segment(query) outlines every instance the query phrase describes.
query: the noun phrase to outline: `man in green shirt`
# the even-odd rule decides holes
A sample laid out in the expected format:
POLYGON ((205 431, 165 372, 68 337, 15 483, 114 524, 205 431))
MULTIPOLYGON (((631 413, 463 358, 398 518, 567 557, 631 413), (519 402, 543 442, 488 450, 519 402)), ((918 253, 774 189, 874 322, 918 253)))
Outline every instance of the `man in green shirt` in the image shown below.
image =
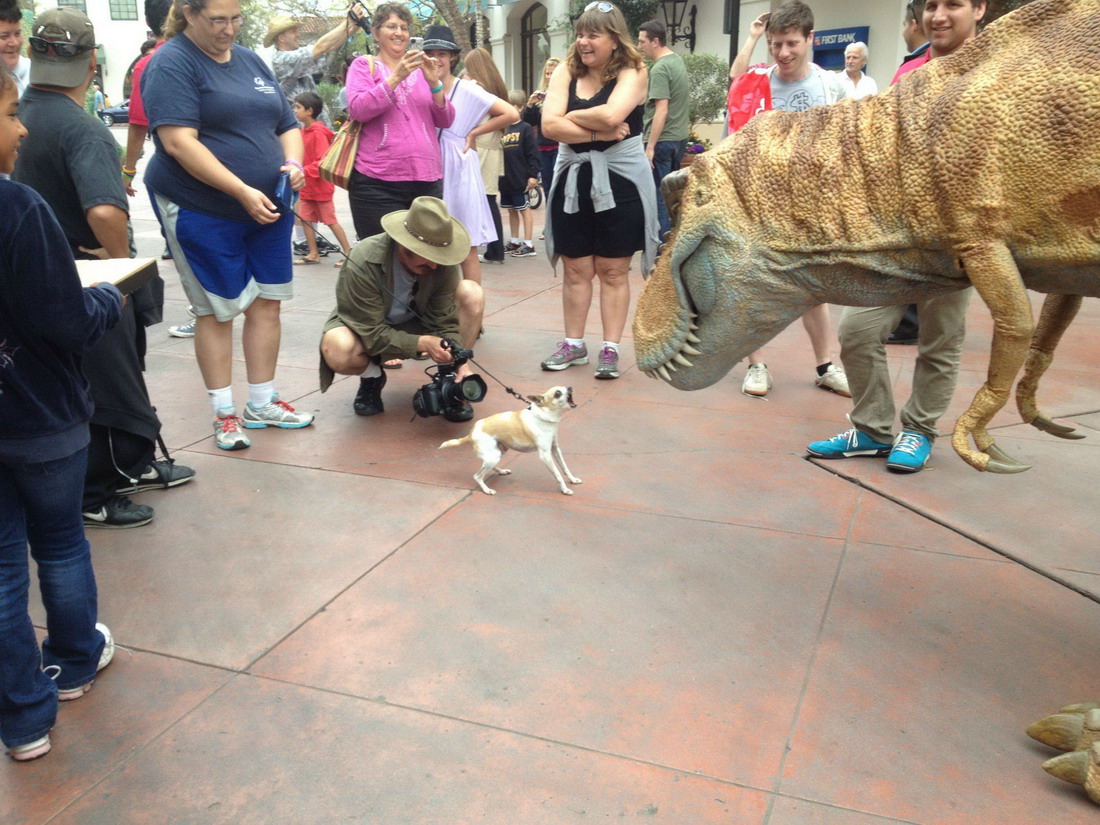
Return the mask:
POLYGON ((666 45, 667 34, 665 24, 656 20, 650 20, 639 27, 638 46, 644 57, 651 62, 647 99, 645 107, 643 135, 658 194, 659 237, 663 241, 672 226, 663 199, 660 195, 660 183, 666 175, 679 168, 685 150, 690 129, 689 108, 690 85, 684 60, 666 45))

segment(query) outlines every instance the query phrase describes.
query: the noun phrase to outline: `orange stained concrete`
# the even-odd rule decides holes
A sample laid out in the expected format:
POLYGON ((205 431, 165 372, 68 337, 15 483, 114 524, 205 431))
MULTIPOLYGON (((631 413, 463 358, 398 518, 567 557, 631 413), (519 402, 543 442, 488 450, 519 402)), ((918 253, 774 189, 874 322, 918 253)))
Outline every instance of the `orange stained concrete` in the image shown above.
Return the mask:
MULTIPOLYGON (((595 381, 590 366, 550 374, 537 368, 561 338, 561 280, 539 256, 483 268, 488 311, 476 358, 484 369, 525 394, 571 384, 579 405, 560 426, 564 454, 582 483, 566 498, 536 456, 508 453, 491 499, 476 489, 472 451, 436 449, 466 426, 411 418, 410 396, 426 380, 419 362, 388 374, 384 415, 366 419, 353 415, 354 377, 317 392, 317 342, 333 301, 336 270, 328 265, 295 269, 296 298, 285 305, 277 387, 294 406, 318 413, 315 426, 299 431, 250 431, 251 450, 227 454, 212 446, 209 408, 188 341, 168 337, 167 326, 185 321, 186 299, 168 262, 165 322, 151 329, 147 381, 175 457, 200 473, 192 484, 135 498, 157 508, 154 523, 137 530, 91 532, 102 618, 125 647, 84 698, 61 707, 51 755, 33 764, 0 763, 0 823, 453 823, 531 825, 622 820, 683 825, 1021 825, 1094 823, 1100 810, 1039 768, 1051 752, 1026 738, 1025 725, 1069 702, 1099 699, 1100 571, 1095 493, 1100 465, 1100 369, 1094 356, 1100 308, 1088 301, 1042 386, 1043 407, 1089 434, 1084 442, 1064 442, 1020 425, 1010 409, 993 420, 998 443, 1036 468, 1018 477, 980 476, 938 443, 928 470, 914 476, 892 476, 880 460, 807 462, 804 445, 846 429, 850 401, 815 388, 809 342, 797 323, 765 350, 776 385, 765 401, 739 394, 743 365, 707 391, 680 393, 638 374, 628 327, 618 381, 595 381)), ((983 306, 973 301, 958 393, 942 426, 966 406, 985 369, 991 327, 983 306)), ((135 236, 141 254, 160 254, 161 240, 144 196, 134 199, 135 236)), ((889 364, 900 397, 911 382, 914 348, 890 347, 889 364)), ((479 415, 517 407, 493 380, 479 415)), ((246 398, 238 328, 234 384, 239 405, 246 398)), ((593 357, 602 339, 594 305, 586 338, 593 357)), ((337 191, 338 215, 350 230, 345 193, 337 191)))

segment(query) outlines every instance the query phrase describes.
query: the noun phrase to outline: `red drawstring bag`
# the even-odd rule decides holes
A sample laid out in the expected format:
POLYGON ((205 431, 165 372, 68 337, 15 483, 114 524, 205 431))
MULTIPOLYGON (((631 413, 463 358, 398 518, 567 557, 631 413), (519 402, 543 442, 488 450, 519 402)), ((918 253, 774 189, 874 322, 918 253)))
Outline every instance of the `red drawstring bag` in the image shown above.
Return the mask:
POLYGON ((770 80, 766 69, 757 68, 740 75, 731 83, 727 101, 728 130, 731 134, 742 127, 758 112, 772 109, 772 101, 770 89, 770 80))

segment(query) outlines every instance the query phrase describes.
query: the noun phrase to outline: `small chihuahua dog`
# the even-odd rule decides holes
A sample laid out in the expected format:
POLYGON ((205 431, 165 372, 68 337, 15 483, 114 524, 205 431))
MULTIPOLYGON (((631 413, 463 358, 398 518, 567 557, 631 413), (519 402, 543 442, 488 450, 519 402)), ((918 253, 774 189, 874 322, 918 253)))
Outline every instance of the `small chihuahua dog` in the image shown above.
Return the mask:
POLYGON ((476 456, 482 460, 482 467, 472 476, 484 493, 494 495, 496 491, 487 486, 484 479, 492 469, 501 475, 511 474, 511 469, 499 469, 498 465, 505 451, 510 448, 522 452, 537 451, 540 458, 555 477, 563 494, 573 495, 573 490, 566 486, 565 479, 575 485, 583 482, 575 477, 566 465, 559 446, 558 435, 559 424, 566 411, 577 406, 574 402, 571 387, 554 386, 540 396, 527 396, 531 404, 524 410, 499 413, 477 421, 468 436, 443 442, 440 449, 471 443, 476 456))

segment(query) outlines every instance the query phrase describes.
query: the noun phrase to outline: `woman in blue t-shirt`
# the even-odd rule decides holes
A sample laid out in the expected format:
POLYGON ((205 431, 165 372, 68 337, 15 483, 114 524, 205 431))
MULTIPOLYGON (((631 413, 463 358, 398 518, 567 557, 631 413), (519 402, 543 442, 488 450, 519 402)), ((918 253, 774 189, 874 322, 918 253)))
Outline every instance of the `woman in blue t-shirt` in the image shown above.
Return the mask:
POLYGON ((144 73, 141 92, 157 151, 145 172, 185 292, 196 314, 195 352, 213 411, 216 446, 233 451, 251 446, 241 428, 302 428, 312 423, 313 414, 297 412, 274 392, 274 376, 281 335, 280 302, 291 298, 291 192, 304 186, 302 137, 290 108, 269 68, 256 54, 234 42, 243 21, 238 0, 176 0, 165 24, 166 43, 156 52, 144 73), (232 392, 232 321, 244 314, 243 343, 250 399, 238 418, 232 392))

